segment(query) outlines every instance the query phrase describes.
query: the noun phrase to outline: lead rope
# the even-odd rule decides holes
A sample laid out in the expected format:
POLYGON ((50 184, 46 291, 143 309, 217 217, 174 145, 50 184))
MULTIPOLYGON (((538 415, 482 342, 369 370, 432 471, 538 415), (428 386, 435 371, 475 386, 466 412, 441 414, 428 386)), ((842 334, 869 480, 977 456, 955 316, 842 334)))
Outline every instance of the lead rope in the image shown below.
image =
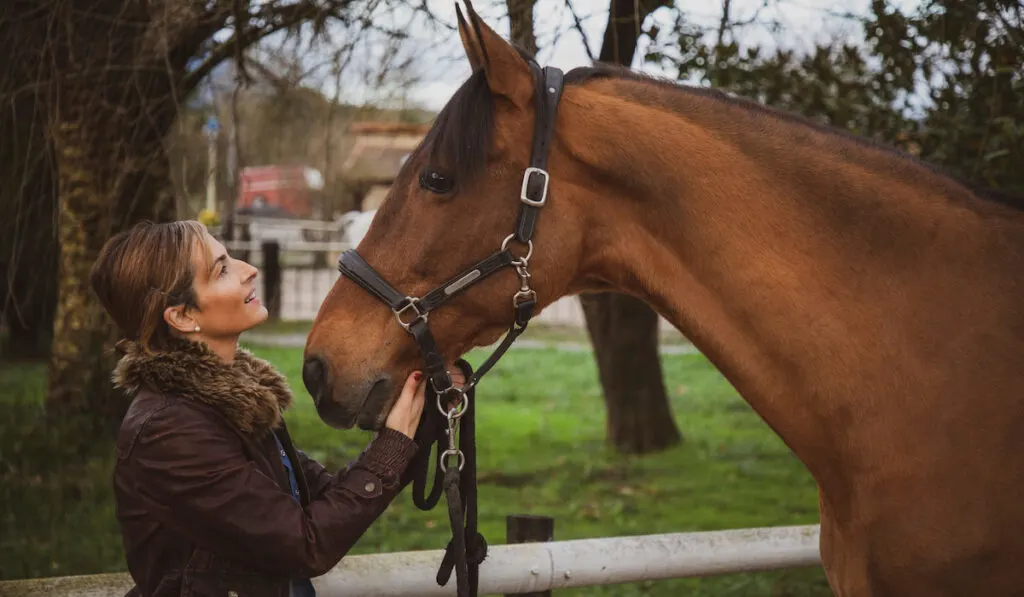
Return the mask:
MULTIPOLYGON (((487 554, 487 542, 478 530, 475 424, 475 389, 472 385, 465 392, 456 392, 460 402, 453 405, 445 404, 445 394, 437 394, 428 383, 428 397, 434 399, 438 409, 430 409, 430 416, 424 416, 416 435, 422 449, 411 465, 413 477, 413 501, 420 510, 430 510, 438 503, 441 493, 445 493, 453 538, 447 545, 435 581, 442 586, 446 585, 455 570, 458 597, 477 597, 480 566, 487 554), (436 446, 436 464, 434 481, 429 495, 425 493, 432 444, 436 446)), ((474 380, 472 367, 463 359, 456 362, 467 380, 474 380)))

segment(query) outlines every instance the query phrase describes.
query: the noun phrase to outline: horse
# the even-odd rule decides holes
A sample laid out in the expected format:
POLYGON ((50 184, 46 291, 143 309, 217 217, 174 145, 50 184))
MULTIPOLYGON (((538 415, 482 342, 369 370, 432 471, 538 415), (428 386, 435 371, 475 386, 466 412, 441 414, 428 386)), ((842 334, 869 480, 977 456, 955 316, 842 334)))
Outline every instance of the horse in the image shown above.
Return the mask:
MULTIPOLYGON (((567 71, 551 139, 546 196, 529 246, 506 237, 516 219, 542 90, 526 55, 493 31, 466 2, 468 18, 459 10, 459 33, 473 73, 449 100, 420 146, 409 157, 358 249, 371 269, 410 296, 418 296, 501 246, 526 263, 538 310, 563 296, 593 291, 617 291, 643 299, 691 340, 803 463, 818 485, 821 559, 830 587, 838 597, 1024 595, 1024 468, 1024 199, 973 188, 905 153, 753 102, 601 65, 567 71)), ((324 422, 339 428, 380 428, 406 374, 421 366, 416 345, 393 319, 397 315, 345 275, 334 284, 317 314, 305 347, 304 381, 324 422)), ((521 283, 510 267, 479 281, 430 314, 430 327, 445 360, 495 342, 513 319, 509 296, 521 283)))

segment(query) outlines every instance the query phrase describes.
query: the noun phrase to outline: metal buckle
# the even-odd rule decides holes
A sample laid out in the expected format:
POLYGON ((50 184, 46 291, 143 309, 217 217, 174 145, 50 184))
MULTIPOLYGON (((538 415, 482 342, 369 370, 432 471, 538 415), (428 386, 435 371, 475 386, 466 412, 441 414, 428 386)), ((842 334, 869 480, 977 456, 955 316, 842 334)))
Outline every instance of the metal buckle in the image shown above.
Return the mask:
POLYGON ((536 207, 541 207, 545 205, 548 193, 548 189, 550 177, 547 171, 540 168, 532 167, 528 167, 525 171, 521 188, 521 201, 526 204, 536 207), (543 176, 544 182, 540 199, 538 200, 531 199, 527 194, 529 184, 532 174, 539 174, 543 176))
POLYGON ((428 320, 428 313, 420 311, 418 307, 420 299, 412 297, 406 297, 406 304, 400 308, 393 311, 399 324, 408 332, 413 324, 421 320, 425 322, 428 320), (411 307, 415 313, 415 318, 407 323, 403 320, 403 314, 411 307))

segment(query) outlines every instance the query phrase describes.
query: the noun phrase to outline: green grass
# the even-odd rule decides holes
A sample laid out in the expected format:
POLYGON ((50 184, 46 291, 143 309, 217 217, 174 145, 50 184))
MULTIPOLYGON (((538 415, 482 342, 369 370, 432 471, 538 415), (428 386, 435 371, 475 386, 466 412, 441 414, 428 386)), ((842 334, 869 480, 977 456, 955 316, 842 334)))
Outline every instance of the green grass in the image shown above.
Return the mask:
MULTIPOLYGON (((592 355, 548 350, 513 350, 485 380, 479 390, 478 434, 481 530, 492 544, 504 543, 506 514, 537 514, 555 517, 555 539, 564 539, 811 523, 817 522, 816 493, 811 477, 783 444, 702 356, 664 356, 663 367, 676 419, 686 443, 664 453, 642 458, 623 457, 609 450, 604 441, 604 411, 592 355)), ((0 428, 0 496, 3 504, 0 533, 0 579, 114 571, 124 568, 109 486, 109 458, 96 458, 85 469, 63 470, 49 461, 34 472, 29 452, 46 446, 18 444, 23 424, 4 415, 14 429, 0 428)), ((807 597, 830 595, 821 570, 816 568, 555 592, 556 596, 597 595, 712 596, 782 595, 807 597)), ((365 432, 332 430, 319 421, 300 380, 301 350, 252 347, 257 354, 279 366, 297 395, 297 405, 286 417, 298 446, 331 467, 343 466, 362 449, 369 437, 365 432)), ((442 548, 446 541, 446 515, 442 506, 430 512, 418 511, 404 492, 357 545, 355 553, 442 548)), ((41 371, 22 368, 1 371, 0 400, 7 396, 5 412, 28 417, 42 393, 41 371)), ((474 352, 468 359, 477 365, 486 355, 474 352)))

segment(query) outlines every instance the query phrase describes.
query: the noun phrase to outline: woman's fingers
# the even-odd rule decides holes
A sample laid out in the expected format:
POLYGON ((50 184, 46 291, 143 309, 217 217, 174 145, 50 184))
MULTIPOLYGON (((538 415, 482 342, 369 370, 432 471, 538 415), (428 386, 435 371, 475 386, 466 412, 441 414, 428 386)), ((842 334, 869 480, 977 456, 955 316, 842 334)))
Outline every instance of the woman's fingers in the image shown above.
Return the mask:
POLYGON ((398 399, 388 415, 385 426, 400 432, 411 438, 414 437, 422 414, 424 401, 425 383, 421 372, 415 370, 407 378, 398 399))

